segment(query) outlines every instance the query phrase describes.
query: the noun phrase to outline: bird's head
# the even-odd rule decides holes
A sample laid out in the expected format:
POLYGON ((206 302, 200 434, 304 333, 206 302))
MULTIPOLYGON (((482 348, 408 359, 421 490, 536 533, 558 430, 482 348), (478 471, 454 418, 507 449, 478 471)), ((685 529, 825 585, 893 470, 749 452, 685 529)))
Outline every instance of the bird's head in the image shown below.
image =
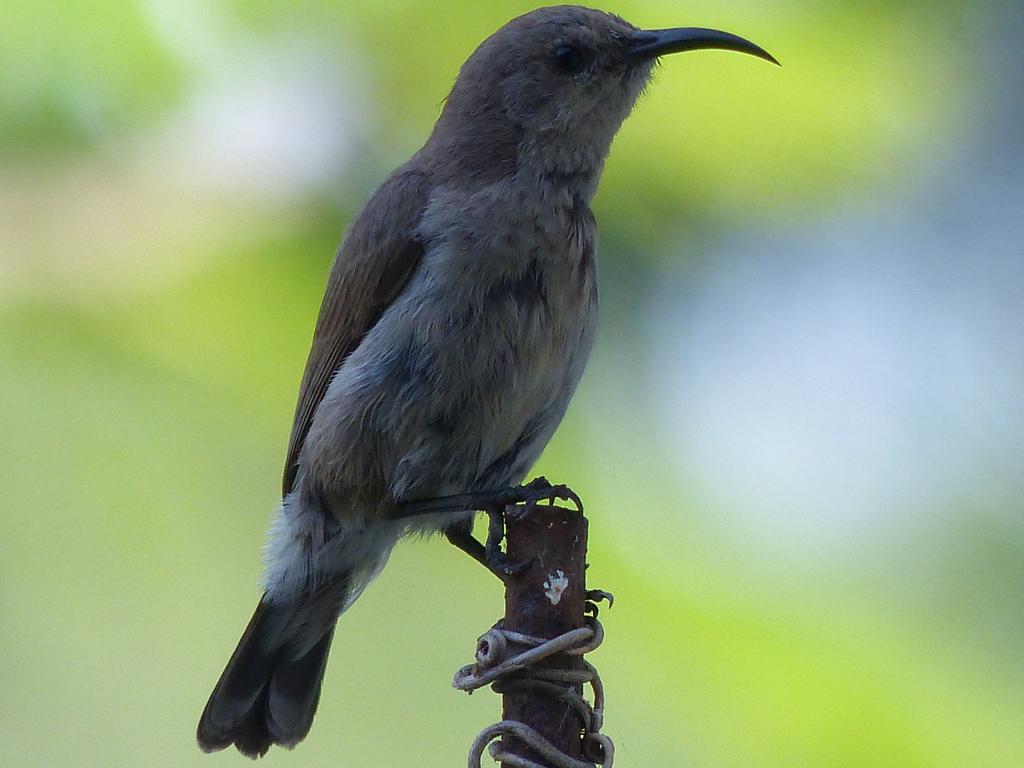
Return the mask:
MULTIPOLYGON (((568 176, 599 171, 615 134, 649 81, 655 63, 664 54, 706 48, 719 48, 743 52, 775 61, 765 50, 735 35, 701 28, 641 30, 616 15, 577 6, 559 6, 539 9, 510 21, 482 43, 463 65, 434 133, 448 139, 449 155, 466 151, 467 140, 498 149, 497 158, 550 175, 568 176)), ((482 150, 465 159, 479 163, 487 157, 482 150)))

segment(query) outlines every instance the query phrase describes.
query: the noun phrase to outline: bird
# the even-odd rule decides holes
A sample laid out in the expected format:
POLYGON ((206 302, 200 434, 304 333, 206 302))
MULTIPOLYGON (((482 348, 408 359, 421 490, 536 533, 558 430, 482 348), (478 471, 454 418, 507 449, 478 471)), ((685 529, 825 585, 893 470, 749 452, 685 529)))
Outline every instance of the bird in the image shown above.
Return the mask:
POLYGON ((500 508, 504 502, 573 495, 542 480, 520 485, 560 423, 587 363, 597 325, 596 222, 590 208, 613 138, 649 82, 658 59, 670 53, 712 48, 741 52, 779 63, 755 43, 725 32, 697 27, 645 30, 604 11, 568 5, 537 9, 510 21, 482 42, 463 64, 427 142, 374 192, 345 234, 331 269, 301 384, 287 452, 281 500, 268 533, 262 598, 206 704, 197 729, 198 746, 209 753, 234 745, 246 757, 262 757, 273 744, 291 749, 308 735, 317 707, 336 622, 384 567, 395 544, 407 535, 441 533, 500 575, 513 572, 515 564, 503 563, 492 535, 485 546, 471 536, 475 512, 500 508))

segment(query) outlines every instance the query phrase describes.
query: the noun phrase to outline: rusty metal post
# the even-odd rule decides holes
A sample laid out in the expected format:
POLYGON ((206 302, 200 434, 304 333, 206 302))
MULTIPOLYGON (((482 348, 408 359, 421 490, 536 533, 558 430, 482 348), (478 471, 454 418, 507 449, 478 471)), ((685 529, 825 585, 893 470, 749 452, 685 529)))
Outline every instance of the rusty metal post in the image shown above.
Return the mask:
MULTIPOLYGON (((529 563, 524 570, 511 578, 507 583, 504 629, 546 639, 550 639, 584 626, 586 552, 588 527, 586 518, 580 513, 553 506, 536 506, 526 513, 520 508, 510 508, 506 520, 506 551, 510 563, 529 563)), ((568 756, 580 758, 583 723, 577 713, 564 702, 534 690, 503 692, 503 715, 505 720, 518 721, 534 729, 568 756)), ((540 663, 537 667, 582 668, 582 656, 558 656, 540 663)), ((537 760, 538 756, 512 736, 504 736, 502 747, 512 753, 537 760)))

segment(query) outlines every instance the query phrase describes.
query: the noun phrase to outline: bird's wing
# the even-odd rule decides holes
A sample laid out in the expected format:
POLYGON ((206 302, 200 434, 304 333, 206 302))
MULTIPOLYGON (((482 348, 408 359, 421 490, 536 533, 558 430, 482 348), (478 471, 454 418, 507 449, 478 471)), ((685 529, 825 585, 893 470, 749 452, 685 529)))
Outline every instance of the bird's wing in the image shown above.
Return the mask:
POLYGON ((423 172, 407 168, 398 171, 379 188, 352 225, 337 255, 330 274, 299 393, 284 472, 283 494, 287 495, 293 488, 300 453, 318 407, 334 374, 378 320, 383 312, 404 288, 422 258, 423 246, 415 231, 429 195, 430 186, 423 172))

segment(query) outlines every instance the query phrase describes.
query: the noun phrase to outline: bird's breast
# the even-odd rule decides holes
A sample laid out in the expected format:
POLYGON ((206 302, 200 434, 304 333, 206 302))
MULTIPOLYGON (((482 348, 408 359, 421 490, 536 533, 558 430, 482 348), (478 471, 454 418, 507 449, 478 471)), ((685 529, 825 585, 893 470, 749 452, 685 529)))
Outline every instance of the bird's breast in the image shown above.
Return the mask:
POLYGON ((592 344, 597 308, 593 218, 586 206, 572 199, 554 202, 515 196, 498 204, 464 208, 461 215, 427 237, 429 245, 418 285, 409 297, 416 305, 411 344, 427 364, 437 417, 432 422, 447 425, 462 450, 462 468, 476 477, 486 473, 510 451, 521 450, 530 464, 556 427, 580 378, 592 344))
POLYGON ((450 362, 442 370, 463 372, 462 381, 483 396, 489 387, 525 396, 560 385, 579 358, 590 350, 587 342, 596 318, 595 229, 590 211, 579 199, 568 195, 548 198, 513 190, 498 198, 468 201, 446 208, 458 214, 438 217, 438 224, 431 230, 432 210, 425 217, 427 250, 420 279, 410 298, 417 302, 416 338, 450 362))

